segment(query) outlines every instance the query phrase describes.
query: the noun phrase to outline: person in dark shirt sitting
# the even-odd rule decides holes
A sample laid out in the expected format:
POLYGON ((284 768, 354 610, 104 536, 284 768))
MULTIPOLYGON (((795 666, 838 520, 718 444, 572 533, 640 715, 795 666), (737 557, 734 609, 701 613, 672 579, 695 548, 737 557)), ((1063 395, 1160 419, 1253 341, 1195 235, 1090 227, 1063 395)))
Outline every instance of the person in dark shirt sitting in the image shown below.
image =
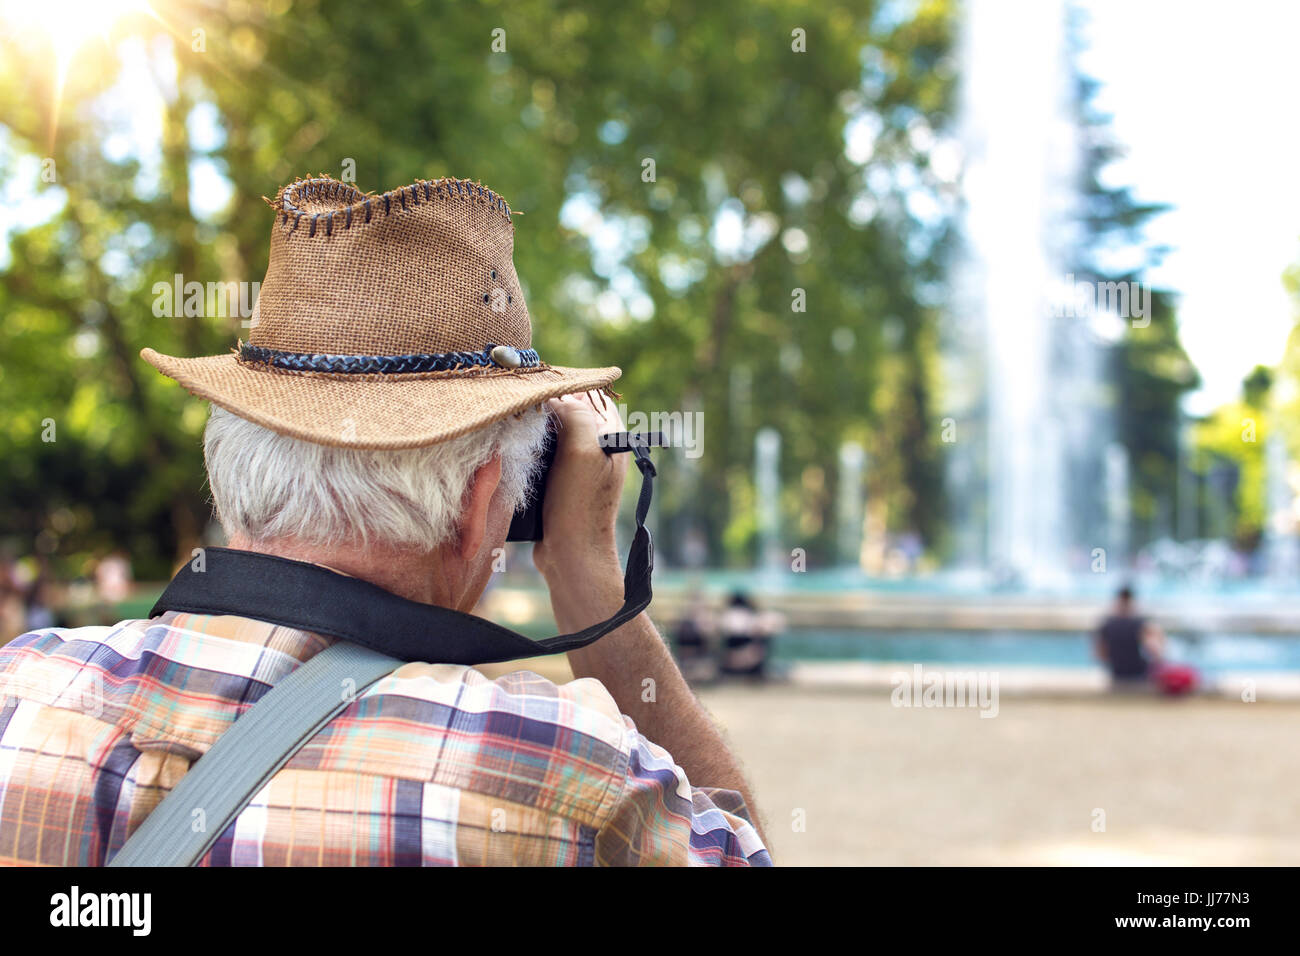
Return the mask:
POLYGON ((722 640, 722 656, 720 670, 723 675, 761 680, 766 678, 771 649, 773 622, 760 613, 753 600, 744 591, 736 591, 732 595, 719 623, 722 640))
POLYGON ((1134 591, 1124 586, 1115 597, 1115 606, 1109 617, 1102 621, 1093 644, 1093 652, 1110 671, 1110 684, 1115 689, 1138 689, 1153 688, 1172 697, 1191 693, 1200 687, 1201 679, 1195 668, 1182 663, 1171 663, 1165 659, 1165 633, 1157 623, 1142 617, 1134 609, 1134 591))
POLYGON ((1165 646, 1165 635, 1158 625, 1136 613, 1132 588, 1125 586, 1118 592, 1112 613, 1104 619, 1095 635, 1094 644, 1095 655, 1109 670, 1113 686, 1117 689, 1134 689, 1148 685, 1155 679, 1161 669, 1165 646))

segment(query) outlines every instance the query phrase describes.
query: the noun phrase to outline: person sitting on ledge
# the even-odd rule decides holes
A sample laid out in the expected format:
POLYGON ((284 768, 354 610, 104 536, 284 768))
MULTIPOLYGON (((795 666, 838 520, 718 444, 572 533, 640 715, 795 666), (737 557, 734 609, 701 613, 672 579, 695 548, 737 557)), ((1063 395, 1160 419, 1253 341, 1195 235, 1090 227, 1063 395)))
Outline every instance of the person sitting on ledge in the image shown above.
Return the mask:
POLYGON ((1183 694, 1195 689, 1198 679, 1195 670, 1188 666, 1170 663, 1165 659, 1166 638, 1160 625, 1136 613, 1133 589, 1126 585, 1119 590, 1111 613, 1102 622, 1094 638, 1094 652, 1097 659, 1107 666, 1114 690, 1142 690, 1155 689, 1171 695, 1183 694))

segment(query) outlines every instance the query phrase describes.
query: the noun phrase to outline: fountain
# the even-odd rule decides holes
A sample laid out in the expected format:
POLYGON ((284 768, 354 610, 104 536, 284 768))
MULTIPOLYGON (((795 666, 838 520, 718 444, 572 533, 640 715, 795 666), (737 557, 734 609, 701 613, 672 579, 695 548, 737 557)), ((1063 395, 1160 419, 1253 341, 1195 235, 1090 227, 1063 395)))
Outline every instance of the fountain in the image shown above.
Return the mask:
POLYGON ((1293 495, 1290 483, 1290 463, 1282 430, 1271 426, 1266 442, 1267 488, 1267 511, 1265 533, 1265 554, 1267 577, 1276 585, 1294 584, 1300 565, 1300 555, 1295 530, 1293 495))
POLYGON ((864 515, 863 476, 866 458, 865 451, 859 443, 850 441, 842 444, 839 451, 839 478, 836 511, 836 546, 841 563, 855 567, 860 565, 864 515))
POLYGON ((962 118, 959 133, 965 159, 964 261, 958 266, 951 320, 945 361, 951 409, 969 444, 950 457, 949 485, 954 506, 956 562, 987 569, 995 586, 1060 586, 1081 570, 1098 535, 1109 531, 1099 489, 1106 423, 1099 411, 1102 345, 1093 332, 1095 315, 1061 309, 1052 292, 1070 272, 1076 244, 1078 132, 1072 119, 1065 0, 1016 5, 1014 17, 1037 41, 1027 45, 1005 27, 1009 16, 1004 4, 975 0, 968 5, 963 44, 962 118), (988 502, 986 514, 971 504, 982 497, 988 502))
POLYGON ((764 570, 774 570, 787 566, 784 550, 780 540, 780 486, 779 463, 781 441, 779 433, 771 427, 765 427, 758 430, 755 437, 755 468, 756 520, 758 532, 760 565, 764 570))
POLYGON ((1124 572, 1129 566, 1129 537, 1130 515, 1129 492, 1129 461, 1126 449, 1118 443, 1112 443, 1106 447, 1105 464, 1105 495, 1107 519, 1106 549, 1107 561, 1107 570, 1124 572))
POLYGON ((1197 538, 1197 515, 1198 493, 1196 477, 1193 467, 1194 442, 1192 424, 1184 412, 1180 417, 1177 452, 1177 478, 1178 482, 1177 501, 1176 535, 1179 541, 1189 542, 1197 538))

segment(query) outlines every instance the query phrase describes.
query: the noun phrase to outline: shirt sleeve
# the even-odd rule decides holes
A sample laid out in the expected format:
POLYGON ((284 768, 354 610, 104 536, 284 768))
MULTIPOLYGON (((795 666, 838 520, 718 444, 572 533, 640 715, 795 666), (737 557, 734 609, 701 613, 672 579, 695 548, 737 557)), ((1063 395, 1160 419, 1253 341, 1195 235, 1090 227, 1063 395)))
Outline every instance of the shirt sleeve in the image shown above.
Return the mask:
POLYGON ((771 856, 763 844, 741 795, 737 791, 692 786, 683 771, 667 752, 636 731, 630 719, 624 717, 629 729, 629 762, 623 786, 596 840, 596 863, 606 866, 772 866, 771 856))

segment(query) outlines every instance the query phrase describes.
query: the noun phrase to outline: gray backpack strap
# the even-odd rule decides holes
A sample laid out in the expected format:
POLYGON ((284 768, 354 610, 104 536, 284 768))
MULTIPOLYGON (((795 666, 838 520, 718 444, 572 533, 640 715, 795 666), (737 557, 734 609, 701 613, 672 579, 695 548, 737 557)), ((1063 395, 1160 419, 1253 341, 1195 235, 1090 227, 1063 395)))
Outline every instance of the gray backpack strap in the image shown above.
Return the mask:
POLYGON ((221 834, 271 778, 311 738, 367 688, 402 665, 400 660, 355 644, 339 641, 306 661, 280 681, 238 719, 197 762, 129 838, 107 866, 195 866, 221 834), (196 809, 204 825, 196 829, 196 809))

